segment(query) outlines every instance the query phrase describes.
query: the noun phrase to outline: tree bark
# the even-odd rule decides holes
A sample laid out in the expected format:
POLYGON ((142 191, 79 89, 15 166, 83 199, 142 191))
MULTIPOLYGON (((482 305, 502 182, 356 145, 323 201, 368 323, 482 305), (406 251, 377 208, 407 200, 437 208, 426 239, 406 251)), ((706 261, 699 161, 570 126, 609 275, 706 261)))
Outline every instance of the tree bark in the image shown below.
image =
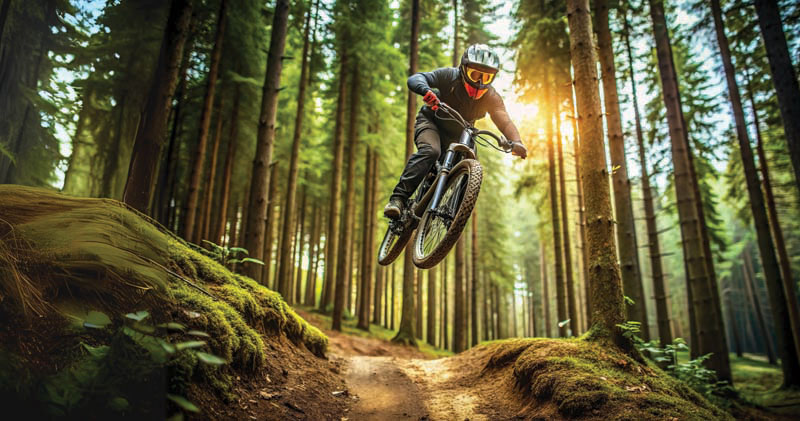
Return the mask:
POLYGON ((561 218, 563 223, 563 234, 564 268, 566 284, 566 297, 570 331, 570 335, 577 335, 579 331, 578 324, 578 314, 575 295, 575 291, 572 266, 572 257, 570 239, 567 198, 565 169, 563 154, 563 141, 560 128, 561 124, 560 115, 556 106, 555 120, 556 124, 556 134, 559 175, 559 187, 561 218))
POLYGON ((795 176, 795 181, 800 188, 800 86, 791 60, 781 19, 779 7, 776 0, 755 0, 754 2, 770 68, 773 83, 777 94, 779 107, 795 176))
MULTIPOLYGON (((393 341, 409 345, 416 346, 414 296, 414 268, 412 260, 412 246, 410 242, 405 251, 404 260, 403 291, 403 304, 400 326, 398 332, 393 341)), ((409 76, 417 73, 420 23, 420 0, 411 0, 411 32, 409 54, 409 76)), ((406 161, 413 152, 413 135, 414 119, 416 111, 416 94, 409 90, 408 94, 406 124, 406 161)))
POLYGON ((540 239, 540 266, 542 285, 542 295, 544 318, 545 336, 549 338, 552 337, 552 329, 550 312, 549 287, 548 274, 546 264, 544 242, 540 239))
MULTIPOLYGON (((285 46, 289 8, 289 0, 277 0, 274 12, 273 22, 262 96, 262 100, 255 157, 253 162, 251 187, 248 202, 249 211, 245 235, 245 247, 253 258, 264 259, 264 232, 267 215, 267 202, 275 199, 267 196, 270 179, 268 168, 272 160, 275 132, 275 125, 283 57, 285 46)), ((256 279, 261 272, 261 266, 253 264, 245 265, 245 274, 256 279)))
MULTIPOLYGON (((572 95, 568 97, 571 113, 572 111, 573 143, 576 182, 578 202, 579 232, 581 245, 581 262, 583 286, 583 294, 585 298, 585 308, 583 314, 585 324, 584 329, 588 329, 591 323, 591 311, 590 290, 588 268, 588 252, 586 236, 586 225, 584 195, 581 180, 581 170, 578 157, 580 156, 580 143, 577 113, 572 95)), ((574 82, 571 90, 574 94, 574 82)))
POLYGON ((315 268, 319 258, 318 254, 318 250, 321 222, 321 210, 315 198, 311 198, 314 200, 312 222, 310 233, 309 246, 309 259, 305 293, 304 298, 304 304, 311 307, 315 306, 316 278, 315 268))
POLYGON ((650 262, 650 266, 656 304, 657 320, 660 345, 665 346, 672 343, 672 333, 670 325, 670 314, 668 304, 668 297, 664 277, 653 196, 650 180, 649 168, 646 157, 646 152, 639 110, 638 99, 632 53, 629 37, 630 25, 625 13, 623 34, 625 42, 626 52, 630 68, 629 77, 632 86, 635 123, 638 147, 638 153, 641 171, 641 178, 645 216, 648 238, 648 246, 650 262))
POLYGON ((757 141, 757 151, 764 190, 767 210, 774 244, 777 251, 787 306, 789 311, 791 331, 793 335, 796 352, 800 353, 800 331, 800 311, 798 311, 798 301, 791 269, 791 262, 787 250, 777 211, 774 194, 772 188, 767 158, 764 150, 757 110, 752 94, 752 90, 748 89, 749 98, 753 112, 754 124, 757 141))
MULTIPOLYGON (((262 285, 268 286, 273 289, 277 290, 274 284, 270 282, 270 276, 272 272, 272 253, 275 231, 274 227, 276 218, 275 212, 275 203, 278 197, 278 188, 279 162, 270 163, 269 191, 269 196, 266 209, 266 220, 264 224, 264 243, 263 258, 262 285)), ((241 227, 244 229, 244 222, 241 227)))
POLYGON ((431 346, 436 346, 436 313, 437 309, 436 302, 436 281, 437 283, 436 275, 437 269, 434 268, 427 271, 428 275, 428 296, 427 319, 427 341, 431 346))
POLYGON ((238 143, 238 119, 241 93, 238 83, 234 93, 234 102, 232 107, 229 125, 228 145, 227 150, 221 189, 220 217, 213 236, 212 241, 216 243, 220 242, 225 232, 225 224, 227 217, 227 210, 230 199, 233 168, 235 162, 238 143))
POLYGON ((201 112, 199 126, 198 143, 189 181, 187 198, 184 204, 184 231, 183 236, 190 242, 199 242, 200 233, 196 224, 199 198, 200 184, 203 175, 208 137, 219 67, 221 59, 226 21, 227 0, 221 0, 218 15, 216 32, 214 45, 210 56, 209 71, 207 78, 207 85, 203 105, 201 112))
POLYGON ((477 300, 478 294, 478 235, 478 210, 474 209, 471 218, 472 229, 471 230, 471 260, 472 264, 471 279, 471 301, 472 305, 470 306, 472 330, 471 339, 471 346, 476 346, 479 341, 478 304, 477 300))
POLYGON ((374 167, 373 149, 367 146, 365 155, 364 176, 364 185, 363 194, 364 198, 363 207, 363 218, 364 222, 362 232, 362 253, 361 266, 359 284, 359 307, 357 328, 369 331, 370 325, 370 311, 372 294, 371 283, 372 278, 371 263, 372 263, 371 252, 372 248, 370 242, 371 228, 374 211, 374 190, 372 187, 374 183, 374 177, 373 173, 374 167))
POLYGON ((707 263, 710 258, 706 252, 701 225, 703 220, 700 212, 697 193, 697 180, 694 173, 687 131, 683 117, 676 74, 662 0, 650 0, 650 10, 656 42, 657 55, 672 148, 672 159, 674 166, 674 182, 676 193, 684 256, 698 330, 698 343, 693 345, 701 355, 711 353, 709 368, 714 369, 721 380, 731 380, 731 373, 724 332, 720 328, 722 315, 718 312, 715 304, 716 282, 707 263))
POLYGON ((792 314, 792 307, 796 310, 797 302, 788 301, 783 287, 788 284, 787 291, 794 291, 791 280, 783 282, 774 246, 769 219, 764 202, 764 198, 759 181, 745 121, 741 97, 736 79, 727 38, 725 34, 721 8, 719 0, 711 0, 711 5, 717 40, 726 77, 729 96, 735 122, 737 136, 757 238, 764 276, 768 290, 781 360, 784 379, 784 387, 800 385, 800 356, 794 342, 800 343, 800 332, 795 331, 800 327, 797 323, 797 313, 792 314), (793 327, 792 315, 796 319, 793 327))
POLYGON ((628 175, 625 148, 617 88, 613 46, 609 25, 609 9, 608 0, 596 0, 595 5, 595 13, 597 37, 607 124, 612 173, 613 193, 615 206, 617 230, 616 230, 620 262, 620 267, 624 293, 633 300, 633 305, 626 306, 627 319, 640 322, 640 335, 645 342, 650 340, 645 296, 639 269, 637 244, 632 202, 630 181, 628 175))
POLYGON ((341 242, 345 246, 339 253, 337 267, 332 328, 341 331, 341 321, 345 306, 345 294, 351 290, 347 286, 347 282, 352 279, 352 271, 351 264, 352 260, 354 221, 356 211, 355 204, 355 182, 356 152, 358 148, 358 126, 360 91, 359 64, 356 60, 350 71, 353 76, 350 95, 351 105, 349 127, 349 143, 347 153, 348 168, 346 177, 347 187, 345 194, 345 200, 341 242))
POLYGON ((347 75, 350 71, 348 55, 345 47, 347 43, 343 42, 340 61, 339 84, 333 148, 333 155, 329 210, 328 221, 328 228, 326 233, 325 270, 322 296, 319 309, 325 313, 333 298, 336 279, 336 271, 337 257, 339 253, 339 238, 341 210, 340 206, 341 184, 344 148, 344 116, 346 104, 347 89, 347 75))
POLYGON ((449 349, 448 324, 449 315, 448 306, 448 294, 447 296, 448 289, 447 285, 448 271, 448 258, 445 257, 442 267, 442 315, 442 319, 441 323, 442 327, 441 333, 442 339, 442 349, 449 349))
MULTIPOLYGON (((295 214, 297 182, 299 168, 301 136, 302 135, 305 106, 306 89, 308 84, 308 77, 311 19, 312 11, 310 7, 306 14, 304 30, 304 39, 302 51, 300 79, 298 83, 297 106, 291 150, 285 205, 287 210, 284 214, 282 225, 283 231, 280 249, 285 250, 291 245, 288 233, 295 221, 295 214)), ((279 279, 285 279, 291 276, 292 268, 288 266, 289 258, 284 254, 278 264, 280 275, 279 279)))
POLYGON ((164 140, 171 101, 175 90, 185 41, 188 35, 192 11, 192 0, 173 0, 171 6, 155 72, 135 140, 123 197, 123 201, 132 207, 149 215, 153 181, 156 176, 156 168, 164 140))
POLYGON ((453 350, 456 354, 466 349, 466 330, 465 287, 465 238, 461 237, 456 243, 455 254, 455 271, 454 292, 455 296, 454 307, 453 350))
POLYGON ((216 129, 215 136, 209 160, 209 167, 205 185, 204 202, 203 209, 202 228, 201 235, 195 236, 198 241, 204 239, 209 240, 213 240, 210 236, 213 201, 215 197, 214 195, 216 176, 217 163, 219 156, 219 147, 221 142, 224 117, 224 95, 220 95, 216 129))
POLYGON ((306 218, 307 185, 305 183, 301 192, 301 197, 299 209, 300 215, 299 213, 300 236, 296 241, 298 242, 298 251, 294 266, 296 266, 296 275, 294 278, 295 297, 294 302, 298 303, 302 302, 302 278, 303 272, 302 263, 303 251, 305 247, 305 239, 307 226, 305 222, 306 218))
POLYGON ((771 336, 767 327, 764 315, 755 285, 754 273, 751 266, 749 250, 746 249, 742 256, 743 260, 742 270, 749 300, 756 314, 756 317, 767 354, 769 363, 773 365, 777 365, 777 359, 772 344, 771 336))
MULTIPOLYGON (((543 114, 547 120, 546 126, 547 152, 549 179, 549 189, 553 238, 555 268, 556 298, 557 315, 559 328, 559 337, 567 337, 567 325, 560 323, 568 318, 567 301, 563 275, 563 256, 561 226, 560 216, 558 207, 559 197, 557 187, 555 152, 554 142, 555 138, 553 118, 553 109, 548 108, 543 114)), ((548 104, 555 104, 555 97, 551 94, 552 88, 549 73, 544 82, 544 95, 548 104)))
POLYGON ((583 171, 581 180, 585 196, 589 266, 591 287, 592 317, 592 338, 609 338, 626 349, 629 345, 618 325, 624 322, 624 308, 619 268, 617 264, 616 247, 614 239, 614 223, 612 215, 603 129, 596 65, 597 61, 592 36, 592 26, 588 0, 567 0, 567 14, 570 32, 570 54, 574 68, 576 86, 578 114, 580 121, 581 154, 579 158, 583 171))

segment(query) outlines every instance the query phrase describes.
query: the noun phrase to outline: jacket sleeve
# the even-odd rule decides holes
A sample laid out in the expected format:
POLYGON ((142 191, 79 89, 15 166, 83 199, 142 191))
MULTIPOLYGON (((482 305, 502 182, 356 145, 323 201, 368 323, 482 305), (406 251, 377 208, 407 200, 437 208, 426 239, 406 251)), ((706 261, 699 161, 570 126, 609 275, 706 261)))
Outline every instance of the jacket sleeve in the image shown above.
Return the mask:
POLYGON ((427 91, 435 88, 438 89, 442 89, 443 85, 446 84, 449 68, 441 68, 430 72, 423 72, 417 73, 409 77, 407 83, 409 89, 419 95, 425 95, 427 91))
POLYGON ((502 99, 495 91, 491 102, 488 111, 492 120, 495 125, 508 140, 515 141, 521 141, 521 137, 515 125, 511 120, 508 114, 502 99))

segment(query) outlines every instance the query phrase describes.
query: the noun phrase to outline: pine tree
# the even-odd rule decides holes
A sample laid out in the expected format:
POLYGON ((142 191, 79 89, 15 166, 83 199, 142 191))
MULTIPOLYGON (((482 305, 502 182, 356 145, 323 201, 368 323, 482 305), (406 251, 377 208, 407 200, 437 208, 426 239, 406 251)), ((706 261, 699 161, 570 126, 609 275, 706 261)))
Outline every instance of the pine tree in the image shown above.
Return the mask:
POLYGON ((173 0, 171 6, 157 65, 145 107, 146 111, 139 126, 135 140, 123 197, 127 204, 144 213, 149 213, 153 183, 156 176, 156 165, 158 161, 152 157, 160 157, 169 111, 170 103, 175 90, 184 44, 187 38, 192 9, 192 0, 173 0))
POLYGON ((597 83, 596 58, 588 0, 568 0, 567 13, 570 31, 570 50, 574 71, 581 144, 581 153, 579 157, 583 171, 581 180, 585 196, 588 247, 591 285, 592 319, 591 338, 608 338, 624 348, 630 347, 619 326, 624 321, 622 288, 614 241, 610 198, 600 102, 597 83))

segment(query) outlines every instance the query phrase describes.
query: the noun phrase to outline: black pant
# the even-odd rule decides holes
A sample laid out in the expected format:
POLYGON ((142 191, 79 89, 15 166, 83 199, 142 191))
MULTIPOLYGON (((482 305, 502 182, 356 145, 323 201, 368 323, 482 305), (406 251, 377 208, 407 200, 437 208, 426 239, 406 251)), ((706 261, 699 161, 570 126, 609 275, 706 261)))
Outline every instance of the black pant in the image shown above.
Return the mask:
POLYGON ((448 147, 452 140, 442 137, 436 125, 421 113, 417 115, 414 131, 414 141, 418 149, 409 159, 392 194, 392 198, 396 197, 405 201, 411 196, 439 158, 444 147, 448 147))

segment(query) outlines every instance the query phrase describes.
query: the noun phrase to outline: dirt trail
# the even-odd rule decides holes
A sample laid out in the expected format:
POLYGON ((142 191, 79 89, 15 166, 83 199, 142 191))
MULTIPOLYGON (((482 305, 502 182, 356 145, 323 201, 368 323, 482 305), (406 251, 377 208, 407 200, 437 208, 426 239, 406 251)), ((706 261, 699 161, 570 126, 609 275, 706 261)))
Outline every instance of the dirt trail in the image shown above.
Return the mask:
POLYGON ((517 405, 508 405, 508 401, 497 395, 497 386, 481 381, 479 376, 480 368, 467 366, 470 362, 459 356, 449 358, 431 359, 425 354, 414 348, 401 346, 385 341, 342 334, 331 330, 313 314, 301 313, 303 317, 324 330, 329 337, 329 357, 341 365, 347 387, 347 391, 352 403, 344 419, 351 421, 419 420, 424 421, 478 421, 504 419, 513 419, 521 408, 517 405))

